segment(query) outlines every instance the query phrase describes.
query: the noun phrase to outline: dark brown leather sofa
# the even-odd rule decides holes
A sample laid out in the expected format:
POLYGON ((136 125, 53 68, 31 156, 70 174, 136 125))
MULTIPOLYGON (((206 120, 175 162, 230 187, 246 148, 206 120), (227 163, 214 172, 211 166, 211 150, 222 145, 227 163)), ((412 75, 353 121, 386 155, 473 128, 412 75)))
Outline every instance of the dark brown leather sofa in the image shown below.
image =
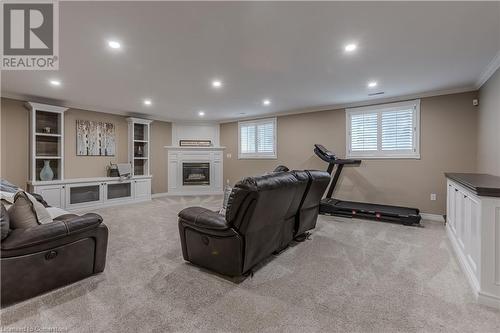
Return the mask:
POLYGON ((106 257, 108 234, 108 228, 102 223, 102 218, 96 214, 91 213, 80 216, 71 214, 62 215, 52 222, 25 229, 14 229, 1 243, 0 259, 1 269, 1 305, 3 306, 27 299, 51 290, 77 281, 104 270, 106 257))
POLYGON ((319 210, 319 202, 330 180, 329 174, 321 171, 292 171, 290 172, 278 172, 256 177, 248 177, 237 183, 234 187, 229 199, 225 216, 201 207, 192 207, 182 210, 179 214, 179 229, 184 259, 194 264, 228 276, 240 276, 246 273, 268 256, 285 248, 296 236, 314 228, 319 210))

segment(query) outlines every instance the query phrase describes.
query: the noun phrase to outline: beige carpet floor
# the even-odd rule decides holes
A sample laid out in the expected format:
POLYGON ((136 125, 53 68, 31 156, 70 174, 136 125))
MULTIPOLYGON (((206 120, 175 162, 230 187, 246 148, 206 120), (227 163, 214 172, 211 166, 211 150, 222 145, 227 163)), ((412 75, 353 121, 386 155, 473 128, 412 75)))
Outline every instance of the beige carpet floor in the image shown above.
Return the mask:
POLYGON ((176 216, 182 208, 194 205, 216 208, 220 205, 221 197, 165 197, 146 203, 98 209, 109 229, 109 245, 105 272, 72 285, 1 310, 2 329, 7 330, 19 328, 50 328, 73 332, 354 332, 500 332, 500 312, 474 303, 473 296, 452 252, 442 224, 424 221, 422 228, 321 216, 310 240, 293 246, 278 256, 272 258, 249 278, 239 284, 183 262, 180 248, 176 216))

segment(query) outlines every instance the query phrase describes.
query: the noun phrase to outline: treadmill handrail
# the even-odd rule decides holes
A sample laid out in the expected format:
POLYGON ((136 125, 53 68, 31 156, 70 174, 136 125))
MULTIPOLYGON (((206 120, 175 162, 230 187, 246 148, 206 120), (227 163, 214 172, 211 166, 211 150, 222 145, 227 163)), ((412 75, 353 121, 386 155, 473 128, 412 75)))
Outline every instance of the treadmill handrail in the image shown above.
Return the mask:
POLYGON ((341 159, 337 158, 334 154, 329 151, 323 146, 319 144, 315 144, 314 147, 314 151, 319 158, 328 163, 333 164, 344 165, 348 164, 352 165, 356 164, 357 165, 361 164, 362 161, 358 159, 341 159))

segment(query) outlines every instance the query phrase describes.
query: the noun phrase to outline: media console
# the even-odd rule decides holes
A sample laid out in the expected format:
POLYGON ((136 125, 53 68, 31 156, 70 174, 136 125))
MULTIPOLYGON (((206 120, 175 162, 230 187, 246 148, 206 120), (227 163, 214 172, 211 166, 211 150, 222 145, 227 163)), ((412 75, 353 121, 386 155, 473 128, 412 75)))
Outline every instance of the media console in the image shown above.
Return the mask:
POLYGON ((87 208, 96 208, 118 204, 146 201, 151 200, 151 176, 136 176, 130 179, 122 180, 118 177, 86 178, 69 179, 53 181, 33 181, 28 183, 28 188, 30 192, 40 194, 49 205, 61 208, 69 211, 87 208))

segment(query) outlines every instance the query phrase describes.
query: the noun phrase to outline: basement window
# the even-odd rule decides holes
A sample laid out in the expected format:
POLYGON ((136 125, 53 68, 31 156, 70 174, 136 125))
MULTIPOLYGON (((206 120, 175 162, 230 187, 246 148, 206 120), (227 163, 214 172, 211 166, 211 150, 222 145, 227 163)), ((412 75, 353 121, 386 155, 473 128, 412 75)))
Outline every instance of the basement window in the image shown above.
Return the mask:
POLYGON ((238 122, 238 159, 277 159, 276 128, 276 118, 267 118, 258 120, 238 122))
POLYGON ((391 158, 397 158, 420 159, 420 146, 419 142, 420 132, 420 100, 409 101, 371 106, 346 109, 346 154, 348 158, 376 159, 391 158))

